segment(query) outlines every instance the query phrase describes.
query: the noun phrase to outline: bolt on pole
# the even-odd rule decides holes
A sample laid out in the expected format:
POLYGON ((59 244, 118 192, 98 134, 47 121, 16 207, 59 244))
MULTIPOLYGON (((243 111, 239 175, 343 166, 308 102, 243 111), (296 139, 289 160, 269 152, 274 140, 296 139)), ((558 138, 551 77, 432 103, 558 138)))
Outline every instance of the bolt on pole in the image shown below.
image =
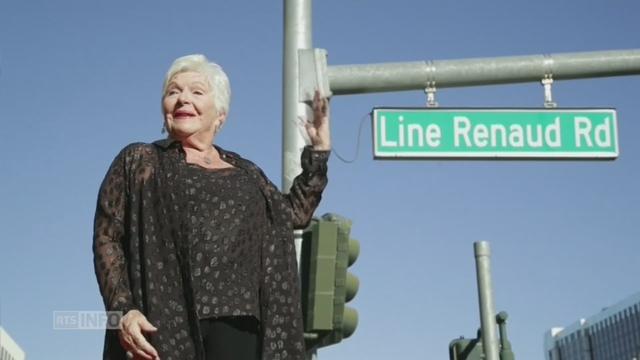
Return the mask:
POLYGON ((498 343, 496 331, 496 322, 490 266, 490 250, 489 243, 485 241, 474 242, 474 251, 476 262, 477 281, 480 312, 482 345, 483 345, 486 360, 499 360, 498 343))

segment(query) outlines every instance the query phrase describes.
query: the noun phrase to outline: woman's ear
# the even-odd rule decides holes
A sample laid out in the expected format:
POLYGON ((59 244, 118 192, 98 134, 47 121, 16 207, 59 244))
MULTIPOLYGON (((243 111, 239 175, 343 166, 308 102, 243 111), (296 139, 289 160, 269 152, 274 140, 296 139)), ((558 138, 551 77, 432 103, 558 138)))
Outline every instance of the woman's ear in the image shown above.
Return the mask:
POLYGON ((217 119, 215 126, 215 132, 216 134, 221 130, 223 126, 226 121, 227 115, 226 113, 220 113, 217 118, 216 121, 217 119))
POLYGON ((218 120, 220 124, 219 126, 221 126, 226 122, 227 114, 224 112, 223 112, 218 116, 218 120))

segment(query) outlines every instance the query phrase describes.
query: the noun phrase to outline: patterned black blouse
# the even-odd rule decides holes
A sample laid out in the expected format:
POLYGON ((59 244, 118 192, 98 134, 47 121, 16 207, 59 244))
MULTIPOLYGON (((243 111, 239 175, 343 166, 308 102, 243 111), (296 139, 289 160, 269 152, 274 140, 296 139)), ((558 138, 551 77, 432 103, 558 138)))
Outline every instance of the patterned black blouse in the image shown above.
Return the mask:
MULTIPOLYGON (((295 178, 289 193, 284 195, 271 183, 257 166, 234 153, 218 148, 224 160, 232 165, 234 169, 209 171, 187 164, 185 154, 179 142, 167 138, 150 144, 136 143, 125 147, 114 160, 100 188, 95 216, 93 249, 96 275, 106 310, 124 312, 139 309, 158 330, 148 337, 162 359, 203 359, 204 353, 198 319, 203 316, 250 314, 259 317, 263 359, 304 359, 303 329, 296 258, 292 229, 307 226, 321 198, 321 194, 327 182, 326 172, 329 153, 305 148, 302 155, 302 173, 295 178)), ((105 336, 104 359, 126 359, 124 350, 119 342, 117 330, 107 330, 105 336)))
POLYGON ((191 258, 193 282, 196 308, 199 318, 246 315, 254 316, 259 320, 259 294, 261 234, 266 226, 265 205, 259 190, 243 170, 236 168, 212 170, 201 168, 197 165, 187 164, 185 170, 189 208, 189 240, 191 244, 191 258))

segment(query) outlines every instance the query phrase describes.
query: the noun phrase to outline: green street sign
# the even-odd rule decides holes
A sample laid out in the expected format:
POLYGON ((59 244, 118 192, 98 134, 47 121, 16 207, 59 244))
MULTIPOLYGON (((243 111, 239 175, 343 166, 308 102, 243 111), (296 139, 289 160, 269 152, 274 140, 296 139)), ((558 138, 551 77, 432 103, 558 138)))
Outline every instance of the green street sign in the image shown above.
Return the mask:
POLYGON ((466 159, 614 159, 618 156, 618 141, 616 115, 615 109, 484 109, 464 108, 458 109, 436 108, 374 108, 373 113, 373 130, 374 158, 379 159, 437 158, 466 159))

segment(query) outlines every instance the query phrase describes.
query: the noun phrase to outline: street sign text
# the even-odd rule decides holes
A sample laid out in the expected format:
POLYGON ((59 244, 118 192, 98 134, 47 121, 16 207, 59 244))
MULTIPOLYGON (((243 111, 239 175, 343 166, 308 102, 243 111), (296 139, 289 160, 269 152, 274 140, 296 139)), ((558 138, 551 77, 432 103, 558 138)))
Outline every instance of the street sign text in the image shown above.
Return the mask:
POLYGON ((373 110, 374 156, 378 158, 534 158, 615 159, 618 154, 618 145, 616 112, 612 109, 410 109, 377 108, 373 110))

